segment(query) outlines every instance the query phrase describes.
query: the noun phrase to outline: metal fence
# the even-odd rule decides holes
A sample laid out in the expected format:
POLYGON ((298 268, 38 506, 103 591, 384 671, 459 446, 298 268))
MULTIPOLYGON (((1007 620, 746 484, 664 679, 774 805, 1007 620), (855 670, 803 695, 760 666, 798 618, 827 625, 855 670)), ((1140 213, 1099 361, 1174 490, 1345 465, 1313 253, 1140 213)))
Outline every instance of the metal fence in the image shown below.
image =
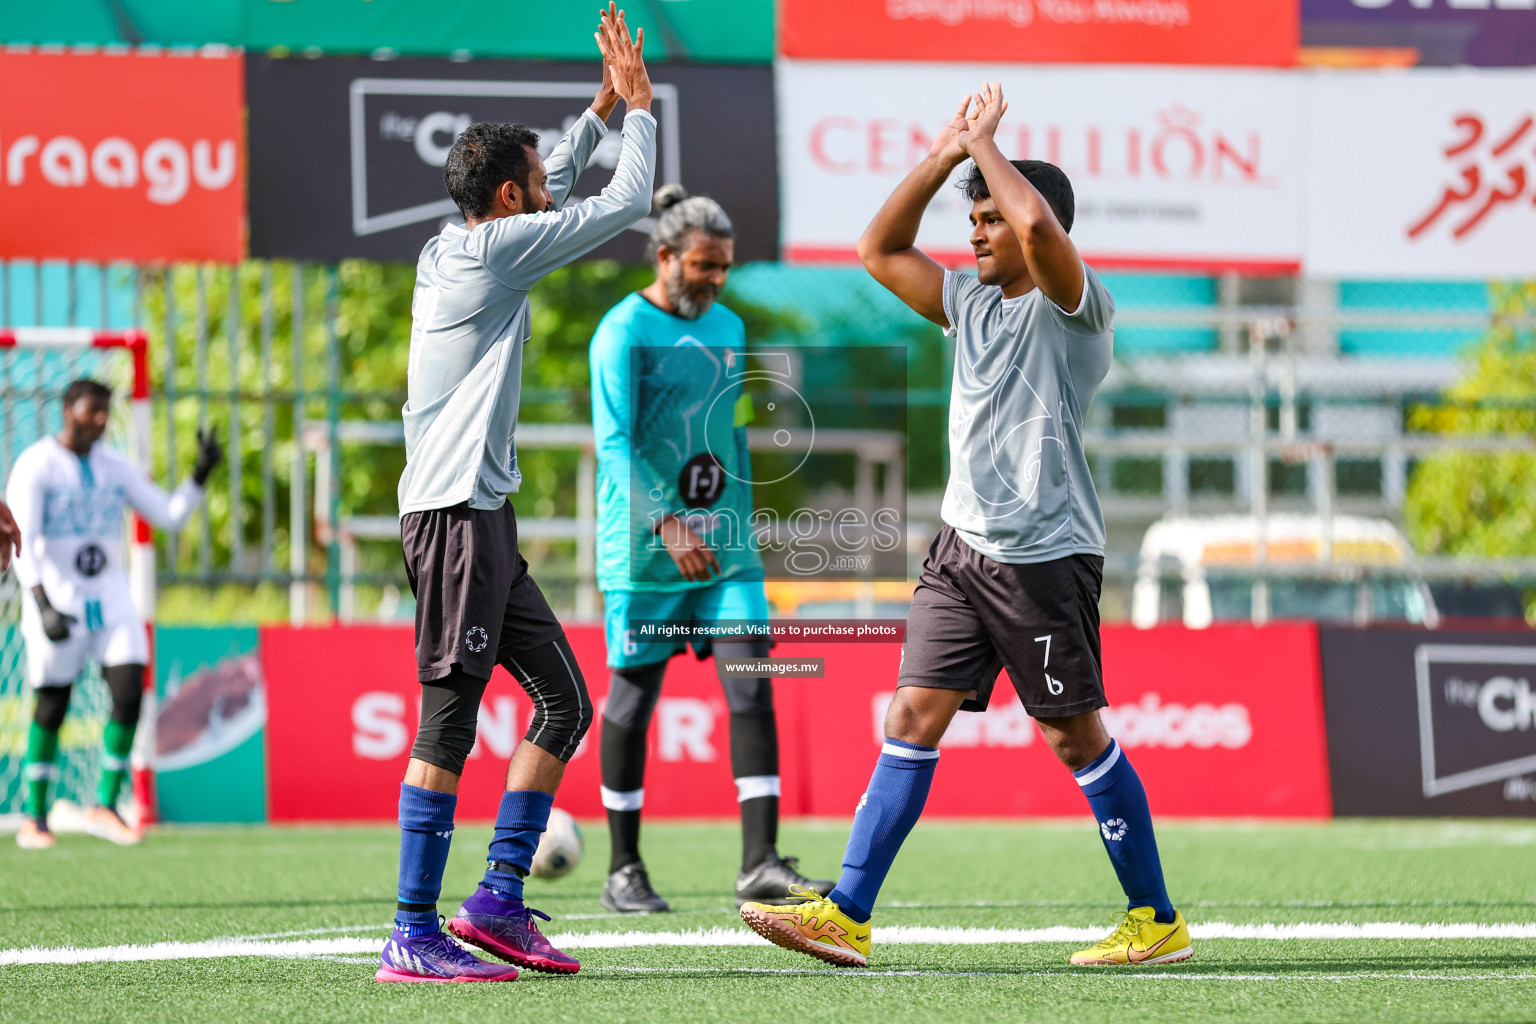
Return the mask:
MULTIPOLYGON (((1536 505, 1536 288, 1528 286, 1104 274, 1118 304, 1115 364, 1086 427, 1088 444, 1110 531, 1106 615, 1129 614, 1141 540, 1150 524, 1166 517, 1313 515, 1325 526, 1340 516, 1378 517, 1404 529, 1418 548, 1414 570, 1429 576, 1531 586, 1536 568, 1536 505)), ((411 268, 359 263, 323 266, 253 262, 239 267, 138 268, 19 264, 0 268, 0 324, 144 325, 151 338, 157 478, 170 485, 190 466, 197 429, 213 428, 226 440, 230 471, 216 478, 207 511, 187 533, 160 539, 161 586, 262 588, 296 620, 406 612, 393 520, 394 485, 403 462, 397 416, 404 397, 411 268)), ((799 345, 904 344, 912 351, 906 505, 915 542, 936 528, 944 471, 944 411, 950 355, 944 338, 855 269, 758 265, 737 271, 728 300, 773 313, 774 342, 799 345)), ((584 616, 594 613, 591 543, 593 465, 585 425, 585 360, 574 360, 561 385, 528 388, 520 439, 531 454, 519 510, 555 604, 584 616)), ((1333 556, 1328 572, 1367 571, 1333 556)))

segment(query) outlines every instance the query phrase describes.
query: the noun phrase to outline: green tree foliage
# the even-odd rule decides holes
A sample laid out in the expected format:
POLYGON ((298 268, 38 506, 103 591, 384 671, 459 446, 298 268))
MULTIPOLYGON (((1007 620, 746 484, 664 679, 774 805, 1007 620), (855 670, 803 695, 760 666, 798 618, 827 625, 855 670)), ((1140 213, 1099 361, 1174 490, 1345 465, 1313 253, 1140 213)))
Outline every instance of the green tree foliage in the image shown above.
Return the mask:
MULTIPOLYGON (((1409 483, 1404 510, 1409 537, 1420 552, 1435 555, 1500 558, 1536 556, 1536 455, 1523 452, 1486 452, 1464 451, 1433 455, 1416 466, 1409 483)), ((1536 435, 1536 331, 1496 320, 1494 328, 1465 355, 1465 376, 1446 392, 1443 402, 1411 409, 1407 424, 1411 430, 1454 436, 1513 436, 1529 440, 1536 435)), ((1496 319, 1536 316, 1536 284, 1493 286, 1492 293, 1496 319)))
MULTIPOLYGON (((289 511, 296 417, 323 431, 329 419, 397 422, 405 399, 414 266, 353 260, 331 267, 252 261, 235 268, 181 266, 144 272, 143 319, 150 333, 155 479, 172 484, 190 470, 198 425, 210 424, 226 443, 230 460, 209 482, 206 531, 196 522, 187 537, 161 539, 161 567, 183 577, 211 570, 211 578, 250 580, 285 572, 289 564, 289 511), (263 551, 263 520, 272 525, 270 546, 263 551)), ((522 422, 584 423, 590 420, 588 345, 599 320, 618 300, 654 279, 651 268, 593 260, 564 268, 544 279, 531 295, 532 339, 524 355, 522 422)), ((393 515, 404 453, 400 445, 345 445, 339 453, 339 515, 393 515)), ((518 509, 527 516, 575 515, 577 452, 529 449, 519 452, 524 479, 518 509)), ((726 301, 746 320, 749 342, 796 336, 798 319, 730 297, 726 301)), ((360 551, 360 571, 383 579, 404 578, 397 549, 379 543, 360 551)), ((312 531, 304 560, 311 575, 326 573, 330 555, 312 531)), ((306 499, 313 501, 314 454, 307 457, 306 499)))

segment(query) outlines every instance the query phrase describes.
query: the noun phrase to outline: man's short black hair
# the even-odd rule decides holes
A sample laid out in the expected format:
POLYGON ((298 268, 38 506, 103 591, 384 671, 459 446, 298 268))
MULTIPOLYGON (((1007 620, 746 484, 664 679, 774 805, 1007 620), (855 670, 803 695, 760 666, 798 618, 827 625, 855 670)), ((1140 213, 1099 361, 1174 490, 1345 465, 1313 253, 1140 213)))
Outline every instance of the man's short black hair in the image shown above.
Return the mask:
POLYGON ((72 405, 82 398, 89 398, 98 399, 104 402, 109 402, 112 395, 112 388, 92 379, 83 378, 74 381, 67 386, 62 397, 63 404, 67 407, 72 405))
POLYGON ((531 166, 526 147, 537 147, 539 136, 521 123, 481 123, 471 125, 460 134, 451 149, 444 169, 444 180, 447 191, 465 218, 485 216, 492 208, 495 191, 503 182, 511 181, 526 193, 531 166))
MULTIPOLYGON (((1070 233, 1075 217, 1075 200, 1070 180, 1060 168, 1048 162, 1036 160, 1014 160, 1010 162, 1046 200, 1064 231, 1070 233)), ((958 185, 970 201, 991 197, 991 192, 979 168, 973 163, 970 172, 958 185)))

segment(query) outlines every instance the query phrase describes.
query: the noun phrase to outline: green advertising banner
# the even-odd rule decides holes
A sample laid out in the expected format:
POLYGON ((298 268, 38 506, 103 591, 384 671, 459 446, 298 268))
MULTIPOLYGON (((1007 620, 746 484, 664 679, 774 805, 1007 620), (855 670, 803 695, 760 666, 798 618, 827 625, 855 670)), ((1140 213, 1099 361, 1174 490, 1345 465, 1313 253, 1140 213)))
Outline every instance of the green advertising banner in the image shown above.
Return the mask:
MULTIPOLYGON (((0 42, 15 44, 99 44, 122 43, 174 45, 227 44, 258 51, 280 48, 298 52, 314 47, 324 52, 373 54, 382 51, 413 55, 583 60, 594 58, 599 2, 534 3, 523 0, 226 0, 50 0, 46 3, 0 3, 0 42)), ((636 0, 625 7, 629 24, 646 29, 648 57, 677 61, 770 63, 774 52, 774 0, 636 0)))
POLYGON ((186 46, 214 43, 238 45, 241 37, 241 0, 49 0, 45 3, 0 3, 0 41, 7 44, 64 45, 150 44, 186 46))
POLYGON ((170 822, 260 822, 266 820, 264 736, 267 697, 258 654, 258 630, 254 627, 161 627, 156 629, 155 671, 158 696, 155 741, 156 792, 160 819, 170 822))

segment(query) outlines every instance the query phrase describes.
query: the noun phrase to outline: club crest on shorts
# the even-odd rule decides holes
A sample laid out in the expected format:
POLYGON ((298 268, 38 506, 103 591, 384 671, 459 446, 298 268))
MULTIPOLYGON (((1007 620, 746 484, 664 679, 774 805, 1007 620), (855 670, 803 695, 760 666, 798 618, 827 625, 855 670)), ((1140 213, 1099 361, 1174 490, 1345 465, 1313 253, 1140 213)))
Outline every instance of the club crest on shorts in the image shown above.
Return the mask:
POLYGON ((466 632, 465 645, 470 652, 479 653, 487 647, 489 641, 488 632, 481 626, 472 626, 466 632))

